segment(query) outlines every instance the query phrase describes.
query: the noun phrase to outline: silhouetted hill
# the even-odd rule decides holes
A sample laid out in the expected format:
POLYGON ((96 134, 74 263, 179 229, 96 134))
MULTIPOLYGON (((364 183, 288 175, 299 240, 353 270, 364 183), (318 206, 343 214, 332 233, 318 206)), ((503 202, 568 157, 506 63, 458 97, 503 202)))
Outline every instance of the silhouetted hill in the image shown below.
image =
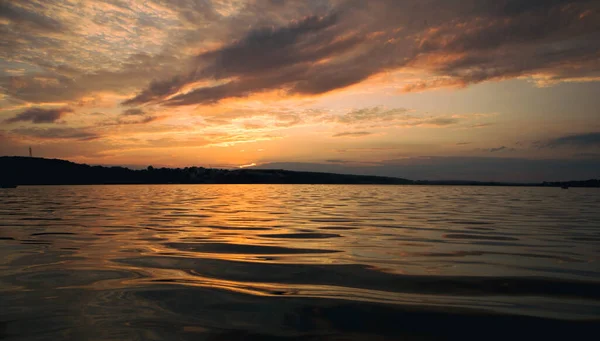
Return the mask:
POLYGON ((199 167, 173 168, 155 168, 149 167, 143 170, 134 170, 122 167, 114 167, 92 166, 56 159, 21 157, 0 157, 0 184, 35 185, 64 184, 207 184, 354 184, 409 184, 413 181, 399 178, 311 172, 300 172, 281 170, 236 169, 236 170, 215 169, 199 167))
POLYGON ((554 182, 544 182, 540 185, 550 187, 561 187, 565 186, 570 187, 600 187, 600 179, 589 179, 591 180, 576 181, 554 182))
POLYGON ((232 170, 197 167, 175 168, 155 168, 151 167, 141 170, 134 170, 123 167, 115 167, 93 166, 57 159, 53 159, 22 157, 0 157, 0 184, 31 185, 74 184, 225 184, 390 184, 488 186, 533 186, 556 187, 600 187, 600 180, 595 179, 579 181, 531 183, 526 184, 522 183, 485 182, 471 181, 414 181, 401 178, 361 175, 355 175, 317 172, 293 171, 277 169, 238 169, 232 170))
POLYGON ((422 185, 449 185, 472 186, 525 186, 548 187, 600 187, 600 180, 594 179, 589 179, 591 180, 577 181, 549 182, 535 183, 525 183, 503 182, 488 182, 476 181, 454 180, 425 181, 421 180, 414 181, 413 184, 422 185))

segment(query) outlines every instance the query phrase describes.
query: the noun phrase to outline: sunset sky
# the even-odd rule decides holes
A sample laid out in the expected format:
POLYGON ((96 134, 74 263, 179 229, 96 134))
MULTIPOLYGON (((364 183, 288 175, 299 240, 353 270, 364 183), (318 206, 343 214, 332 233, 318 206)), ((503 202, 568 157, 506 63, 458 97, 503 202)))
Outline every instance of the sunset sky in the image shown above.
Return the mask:
POLYGON ((240 167, 245 165, 389 175, 413 178, 500 180, 518 181, 583 179, 600 176, 600 1, 572 0, 319 0, 299 1, 271 0, 199 0, 105 1, 0 0, 0 155, 27 155, 29 145, 37 156, 103 165, 240 167))

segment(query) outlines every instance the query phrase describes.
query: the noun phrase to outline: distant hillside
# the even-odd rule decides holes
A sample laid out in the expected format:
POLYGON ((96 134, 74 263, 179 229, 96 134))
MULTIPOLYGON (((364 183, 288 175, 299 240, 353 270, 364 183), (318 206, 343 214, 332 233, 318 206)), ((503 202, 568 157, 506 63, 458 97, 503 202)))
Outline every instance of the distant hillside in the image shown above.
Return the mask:
POLYGON ((310 171, 347 174, 397 177, 450 184, 465 185, 459 182, 470 184, 476 182, 488 183, 515 184, 534 183, 539 184, 543 181, 562 181, 596 179, 600 179, 600 155, 596 158, 550 159, 532 159, 501 157, 461 157, 457 156, 439 157, 417 157, 385 161, 369 164, 353 163, 346 160, 328 160, 320 162, 275 162, 257 165, 252 169, 283 169, 295 171, 310 171))
POLYGON ((520 183, 498 182, 467 181, 461 180, 445 180, 429 181, 417 180, 412 183, 416 185, 442 185, 473 186, 515 186, 554 187, 600 187, 600 180, 594 179, 578 181, 553 182, 531 183, 520 183))
POLYGON ((300 172, 281 170, 238 169, 234 170, 216 169, 198 167, 174 168, 155 168, 149 167, 143 170, 134 170, 122 167, 114 167, 92 166, 56 159, 21 157, 0 157, 0 184, 33 185, 72 184, 219 184, 412 184, 412 181, 399 178, 311 172, 300 172))
POLYGON ((394 184, 484 186, 532 186, 555 187, 600 187, 600 180, 596 179, 581 181, 530 183, 511 183, 467 181, 414 181, 401 178, 302 171, 292 171, 277 169, 238 169, 232 170, 197 167, 175 168, 155 168, 151 167, 141 170, 134 170, 123 167, 109 167, 80 164, 58 159, 53 159, 22 157, 0 157, 0 185, 47 185, 70 184, 394 184))

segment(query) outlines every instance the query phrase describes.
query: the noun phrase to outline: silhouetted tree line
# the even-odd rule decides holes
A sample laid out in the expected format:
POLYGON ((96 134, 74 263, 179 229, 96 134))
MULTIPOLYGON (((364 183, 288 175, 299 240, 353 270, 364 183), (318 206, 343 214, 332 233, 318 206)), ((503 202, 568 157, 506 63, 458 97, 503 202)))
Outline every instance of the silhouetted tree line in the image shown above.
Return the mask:
POLYGON ((87 184, 234 184, 249 184, 254 183, 277 184, 408 184, 413 181, 398 178, 371 176, 364 176, 311 172, 299 172, 279 170, 238 169, 234 170, 218 169, 199 167, 173 168, 156 168, 150 165, 146 169, 136 170, 120 167, 90 166, 57 159, 52 159, 21 157, 0 157, 0 183, 10 183, 20 185, 87 184))
POLYGON ((145 169, 135 170, 123 167, 92 166, 84 164, 79 164, 63 160, 25 157, 0 157, 0 184, 33 185, 72 184, 249 184, 257 183, 264 184, 405 184, 428 185, 513 186, 581 187, 600 187, 600 180, 595 179, 583 181, 549 182, 530 184, 465 181, 414 181, 400 178, 313 172, 301 172, 281 170, 241 169, 230 170, 199 167, 171 168, 156 168, 150 165, 145 169))

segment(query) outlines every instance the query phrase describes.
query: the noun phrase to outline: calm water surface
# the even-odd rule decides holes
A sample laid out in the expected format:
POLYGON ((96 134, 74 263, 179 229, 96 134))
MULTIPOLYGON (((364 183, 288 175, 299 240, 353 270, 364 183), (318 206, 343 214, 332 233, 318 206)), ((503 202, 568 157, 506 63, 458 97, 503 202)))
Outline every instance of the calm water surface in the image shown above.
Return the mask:
POLYGON ((69 186, 23 187, 0 190, 0 338, 30 340, 263 340, 296 339, 360 340, 501 339, 536 336, 578 339, 600 329, 600 190, 592 189, 522 188, 496 187, 264 185, 147 185, 141 186, 69 186))

